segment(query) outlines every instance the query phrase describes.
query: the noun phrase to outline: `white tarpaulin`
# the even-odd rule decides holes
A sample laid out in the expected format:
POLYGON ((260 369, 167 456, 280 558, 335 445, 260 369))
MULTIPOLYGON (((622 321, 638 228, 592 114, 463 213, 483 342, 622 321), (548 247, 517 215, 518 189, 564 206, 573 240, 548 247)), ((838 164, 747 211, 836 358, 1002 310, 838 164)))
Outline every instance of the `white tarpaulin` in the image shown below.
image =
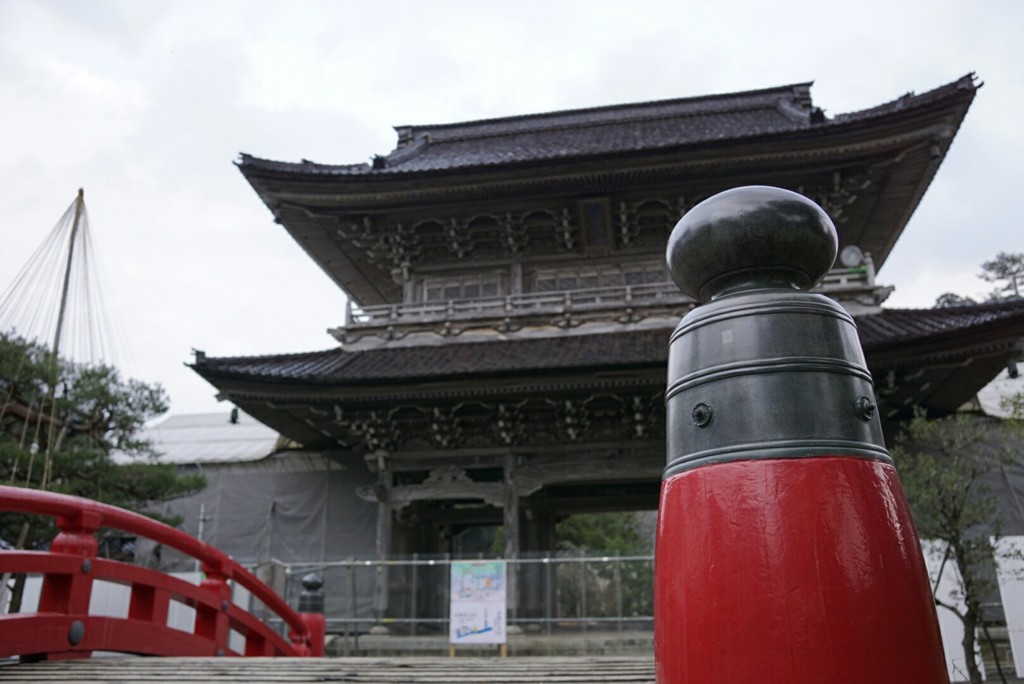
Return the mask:
POLYGON ((999 589, 1017 676, 1024 676, 1024 560, 1014 557, 1013 551, 1024 551, 1024 537, 1015 537, 1002 537, 997 543, 998 575, 999 589))

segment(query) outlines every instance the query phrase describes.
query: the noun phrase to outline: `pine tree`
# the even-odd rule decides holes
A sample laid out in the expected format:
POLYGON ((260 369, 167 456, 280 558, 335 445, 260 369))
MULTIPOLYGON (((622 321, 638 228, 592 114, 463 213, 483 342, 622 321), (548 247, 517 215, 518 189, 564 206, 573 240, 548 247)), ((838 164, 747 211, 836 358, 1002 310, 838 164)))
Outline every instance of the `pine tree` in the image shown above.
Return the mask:
MULTIPOLYGON (((150 504, 194 491, 205 484, 201 476, 179 477, 175 465, 158 463, 152 445, 138 436, 147 421, 166 412, 169 402, 162 386, 123 378, 115 368, 105 365, 74 364, 54 357, 44 346, 10 333, 0 333, 0 484, 27 487, 79 496, 141 512, 150 504)), ((45 548, 56 532, 51 519, 0 512, 0 539, 27 549, 45 548)), ((101 530, 101 549, 117 554, 119 534, 101 530)))
POLYGON ((997 287, 989 296, 990 301, 1006 299, 1021 299, 1024 286, 1024 252, 1018 253, 999 252, 995 258, 982 264, 983 272, 978 276, 988 282, 997 283, 997 287))

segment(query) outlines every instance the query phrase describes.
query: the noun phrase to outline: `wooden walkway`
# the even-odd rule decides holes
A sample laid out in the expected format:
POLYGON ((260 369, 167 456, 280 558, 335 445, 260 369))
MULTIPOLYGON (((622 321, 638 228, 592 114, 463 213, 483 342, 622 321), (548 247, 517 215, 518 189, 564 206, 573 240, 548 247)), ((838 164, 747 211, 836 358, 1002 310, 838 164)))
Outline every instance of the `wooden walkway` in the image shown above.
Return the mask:
POLYGON ((247 683, 345 682, 368 684, 654 684, 654 662, 649 657, 544 657, 496 658, 490 657, 422 658, 157 658, 111 657, 86 660, 0 665, 0 682, 50 682, 63 684, 112 682, 117 684, 156 682, 163 684, 188 683, 247 683))

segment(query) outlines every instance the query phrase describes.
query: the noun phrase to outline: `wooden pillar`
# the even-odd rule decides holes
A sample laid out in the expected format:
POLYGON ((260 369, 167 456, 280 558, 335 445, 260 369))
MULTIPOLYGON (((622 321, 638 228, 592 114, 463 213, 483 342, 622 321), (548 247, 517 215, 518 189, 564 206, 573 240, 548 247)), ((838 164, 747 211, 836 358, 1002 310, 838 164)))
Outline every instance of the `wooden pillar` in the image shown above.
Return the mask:
POLYGON ((522 264, 517 258, 517 261, 513 263, 510 272, 509 289, 507 294, 521 294, 523 291, 523 271, 522 264))
MULTIPOLYGON (((503 482, 504 486, 503 515, 504 539, 504 555, 506 560, 511 561, 519 560, 519 538, 520 534, 519 513, 519 499, 514 482, 516 462, 516 456, 509 452, 504 459, 504 475, 503 482)), ((518 580, 519 568, 518 563, 509 563, 507 575, 508 589, 508 614, 511 619, 517 615, 518 599, 518 580)))
MULTIPOLYGON (((529 563, 521 567, 519 577, 520 619, 535 619, 543 616, 545 591, 544 586, 546 565, 538 563, 529 563)), ((544 550, 541 540, 541 523, 544 518, 543 513, 539 511, 528 501, 521 500, 520 505, 522 513, 521 520, 524 526, 522 538, 523 542, 521 550, 531 554, 544 550)))
MULTIPOLYGON (((537 566, 536 589, 536 609, 538 617, 549 618, 557 614, 558 597, 554 584, 556 575, 554 566, 550 563, 537 566)), ((534 509, 534 518, 533 523, 537 540, 535 550, 542 553, 549 558, 553 556, 556 548, 555 525, 558 517, 547 507, 539 507, 534 509)), ((544 628, 550 630, 550 624, 546 624, 544 628)))
POLYGON ((376 558, 381 563, 377 567, 374 602, 374 607, 378 620, 383 618, 388 606, 388 567, 382 563, 388 560, 390 553, 393 509, 390 494, 392 483, 392 473, 388 464, 386 452, 381 451, 376 454, 378 475, 378 485, 377 490, 378 504, 376 534, 376 558))

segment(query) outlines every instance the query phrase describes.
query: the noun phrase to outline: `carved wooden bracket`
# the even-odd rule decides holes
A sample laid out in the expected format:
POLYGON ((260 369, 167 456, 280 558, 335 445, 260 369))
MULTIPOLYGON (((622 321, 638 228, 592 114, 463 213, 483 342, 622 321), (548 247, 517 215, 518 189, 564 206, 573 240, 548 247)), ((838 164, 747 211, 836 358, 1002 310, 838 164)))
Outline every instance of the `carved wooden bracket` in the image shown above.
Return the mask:
POLYGON ((416 501, 427 500, 480 499, 495 507, 502 507, 504 500, 504 487, 503 483, 487 482, 475 482, 467 480, 444 483, 438 482, 415 485, 402 485, 391 488, 389 501, 397 509, 416 501))
POLYGON ((445 228, 445 234, 449 251, 461 260, 475 247, 472 233, 466 223, 466 222, 456 218, 450 218, 445 228))
MULTIPOLYGON (((351 435, 355 437, 370 451, 395 449, 401 436, 393 420, 393 416, 398 409, 394 408, 387 411, 375 410, 368 411, 359 418, 347 418, 341 406, 335 405, 333 423, 342 427, 351 435)), ((352 446, 346 442, 345 446, 352 446)))
POLYGON ((473 482, 464 469, 454 465, 444 465, 430 471, 428 477, 424 480, 424 484, 437 484, 448 485, 456 483, 466 483, 473 482))
POLYGON ((573 223, 570 211, 563 207, 557 232, 558 243, 565 251, 573 251, 578 247, 579 243, 577 233, 579 228, 573 223))
POLYGON ((521 218, 511 213, 506 213, 499 222, 499 229, 502 248, 513 256, 517 256, 523 253, 527 248, 529 244, 528 236, 524 228, 521 218))

